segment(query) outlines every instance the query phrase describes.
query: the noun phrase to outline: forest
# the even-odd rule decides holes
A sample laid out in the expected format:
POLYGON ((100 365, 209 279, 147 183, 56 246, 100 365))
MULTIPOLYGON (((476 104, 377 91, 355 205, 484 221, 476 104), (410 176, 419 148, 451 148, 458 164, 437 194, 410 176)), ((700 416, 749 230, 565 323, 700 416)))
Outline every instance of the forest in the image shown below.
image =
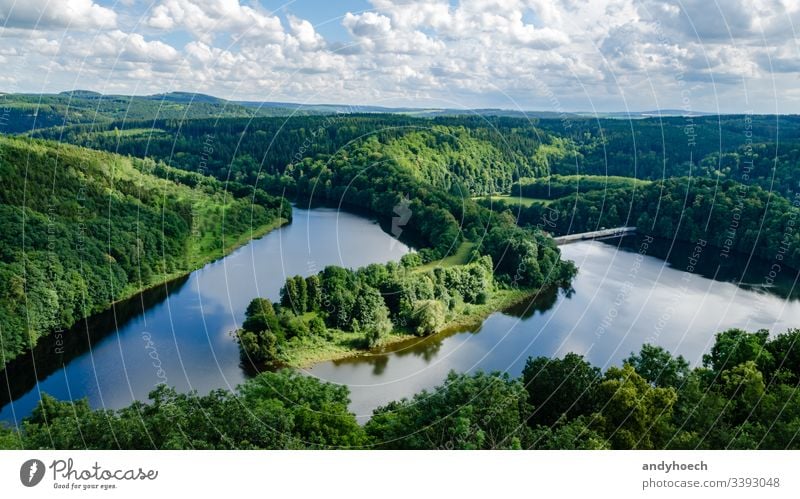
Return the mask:
POLYGON ((611 366, 603 372, 575 353, 559 358, 529 358, 519 379, 503 373, 450 374, 442 385, 376 409, 363 427, 348 409, 348 389, 288 370, 261 373, 233 391, 218 390, 206 395, 180 394, 162 384, 152 392, 148 403, 138 402, 117 411, 90 409, 86 401, 60 402, 46 395, 18 431, 0 428, 0 448, 16 449, 437 449, 800 449, 800 394, 795 387, 800 380, 799 330, 790 330, 771 339, 766 331, 748 332, 736 329, 721 332, 700 366, 691 368, 686 360, 654 345, 644 345, 638 353, 631 353, 620 366, 611 366))
POLYGON ((603 227, 636 226, 640 234, 693 243, 703 240, 720 251, 721 259, 736 253, 755 256, 764 261, 778 261, 790 268, 800 269, 800 234, 798 223, 800 212, 800 196, 796 195, 791 199, 773 195, 757 185, 749 185, 729 180, 716 180, 688 177, 649 182, 630 182, 630 180, 587 176, 553 176, 539 179, 523 179, 514 190, 543 200, 527 207, 502 201, 481 200, 482 204, 500 212, 506 212, 524 226, 543 227, 557 235, 596 230, 603 227))
POLYGON ((217 147, 208 164, 211 175, 254 183, 272 175, 297 177, 290 166, 305 158, 330 157, 365 140, 378 140, 386 154, 436 186, 449 191, 455 183, 465 196, 510 192, 511 184, 523 177, 540 177, 552 174, 617 176, 654 180, 685 176, 734 180, 792 197, 800 184, 800 171, 795 167, 800 159, 800 143, 792 138, 800 134, 800 117, 788 115, 741 115, 653 118, 628 120, 604 118, 530 119, 495 116, 451 116, 420 118, 398 114, 339 114, 320 116, 269 117, 249 119, 159 119, 144 121, 129 120, 69 126, 35 131, 36 136, 137 156, 148 155, 189 171, 197 168, 206 136, 213 136, 217 147), (139 130, 143 133, 125 134, 124 130, 139 130))
POLYGON ((164 283, 223 255, 247 240, 291 219, 291 206, 283 200, 245 186, 227 188, 221 182, 197 174, 173 169, 149 159, 133 159, 77 147, 29 139, 0 137, 0 226, 0 329, 2 365, 34 347, 40 337, 58 329, 67 329, 81 319, 108 308, 113 303, 146 288, 164 283))
POLYGON ((0 121, 0 132, 17 134, 72 125, 85 124, 89 126, 100 126, 115 122, 137 121, 158 119, 185 119, 269 116, 308 113, 303 111, 269 106, 265 107, 248 107, 207 95, 177 92, 144 96, 106 95, 90 91, 73 90, 56 94, 0 94, 0 107, 3 111, 0 121))

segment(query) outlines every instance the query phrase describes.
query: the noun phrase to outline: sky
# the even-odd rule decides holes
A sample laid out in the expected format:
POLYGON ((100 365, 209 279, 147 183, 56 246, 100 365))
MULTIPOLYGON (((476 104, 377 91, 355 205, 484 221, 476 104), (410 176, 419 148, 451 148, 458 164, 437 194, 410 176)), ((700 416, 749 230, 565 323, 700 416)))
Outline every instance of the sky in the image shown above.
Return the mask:
POLYGON ((800 113, 800 47, 796 33, 800 26, 800 0, 347 0, 343 1, 209 0, 0 0, 0 92, 49 93, 75 89, 141 95, 173 91, 199 92, 233 100, 326 103, 466 109, 495 108, 560 112, 640 111, 658 109, 735 113, 800 113))

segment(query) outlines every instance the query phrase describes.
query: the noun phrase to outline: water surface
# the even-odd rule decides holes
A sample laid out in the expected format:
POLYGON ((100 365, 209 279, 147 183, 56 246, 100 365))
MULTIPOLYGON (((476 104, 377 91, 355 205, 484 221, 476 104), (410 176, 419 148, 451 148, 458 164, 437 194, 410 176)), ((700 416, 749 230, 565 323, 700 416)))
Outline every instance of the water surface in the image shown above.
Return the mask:
POLYGON ((572 290, 543 293, 530 302, 505 312, 494 313, 478 328, 459 330, 394 346, 386 353, 318 364, 305 372, 321 379, 349 385, 351 389, 351 408, 363 422, 377 406, 441 384, 449 371, 466 372, 498 370, 519 376, 529 356, 562 356, 570 351, 582 354, 592 363, 603 368, 619 363, 646 343, 656 344, 684 357, 693 365, 699 364, 712 345, 717 332, 736 327, 752 331, 765 327, 775 334, 800 325, 800 302, 794 288, 798 273, 784 268, 773 285, 766 285, 770 264, 737 257, 720 266, 718 250, 633 238, 606 242, 581 242, 562 246, 563 256, 575 261, 579 268, 572 290))
POLYGON ((202 394, 216 388, 232 389, 246 379, 246 374, 240 365, 238 347, 231 334, 242 321, 247 304, 257 295, 277 301, 286 276, 315 274, 329 264, 353 268, 398 259, 410 249, 383 231, 377 223, 357 215, 326 208, 307 210, 294 208, 292 224, 276 230, 180 280, 117 305, 113 310, 82 324, 63 336, 67 341, 62 355, 54 338, 41 343, 32 359, 28 356, 8 366, 6 381, 1 375, 0 420, 13 423, 30 414, 44 392, 64 401, 86 397, 93 408, 121 408, 136 400, 146 400, 149 392, 162 381, 182 391, 195 390, 202 394))

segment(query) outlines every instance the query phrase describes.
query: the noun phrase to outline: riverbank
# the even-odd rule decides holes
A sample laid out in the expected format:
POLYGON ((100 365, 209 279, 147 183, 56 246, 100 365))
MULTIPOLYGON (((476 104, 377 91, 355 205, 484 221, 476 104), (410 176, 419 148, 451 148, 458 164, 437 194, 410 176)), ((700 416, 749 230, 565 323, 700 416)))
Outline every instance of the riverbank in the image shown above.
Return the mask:
MULTIPOLYGON (((77 323, 95 315, 108 311, 113 306, 137 296, 185 277, 207 265, 223 258, 252 241, 260 238, 290 222, 284 218, 280 217, 275 220, 239 236, 232 243, 225 246, 221 252, 207 253, 200 255, 196 255, 192 258, 188 267, 184 269, 160 276, 158 282, 149 284, 121 293, 121 297, 113 301, 101 310, 95 311, 85 317, 78 319, 77 323)), ((69 330, 74 324, 67 327, 69 330)))
POLYGON ((326 338, 316 337, 299 338, 289 344, 287 349, 283 353, 283 360, 286 366, 301 369, 309 368, 318 363, 360 357, 366 357, 388 353, 397 349, 407 342, 421 341, 433 336, 444 335, 460 330, 479 327, 488 316, 496 312, 501 312, 537 297, 539 289, 501 289, 495 291, 485 305, 465 304, 461 310, 450 318, 436 333, 423 337, 418 336, 402 330, 395 330, 377 347, 370 349, 364 348, 364 333, 329 330, 326 338))
MULTIPOLYGON (((56 334, 63 335, 65 331, 70 331, 78 324, 109 311, 114 307, 141 295, 169 285, 179 280, 187 277, 192 273, 204 266, 224 258, 251 241, 262 238, 271 232, 289 223, 290 220, 280 217, 270 222, 240 235, 218 252, 200 254, 190 257, 189 265, 184 269, 159 276, 158 281, 149 283, 142 286, 126 288, 117 299, 111 302, 101 309, 92 310, 89 314, 76 320, 73 324, 65 325, 56 331, 52 331, 38 340, 36 344, 56 334)), ((31 349, 17 356, 0 363, 0 372, 5 370, 7 364, 11 364, 17 359, 31 355, 31 349)), ((55 341, 56 347, 60 348, 67 339, 55 341)))

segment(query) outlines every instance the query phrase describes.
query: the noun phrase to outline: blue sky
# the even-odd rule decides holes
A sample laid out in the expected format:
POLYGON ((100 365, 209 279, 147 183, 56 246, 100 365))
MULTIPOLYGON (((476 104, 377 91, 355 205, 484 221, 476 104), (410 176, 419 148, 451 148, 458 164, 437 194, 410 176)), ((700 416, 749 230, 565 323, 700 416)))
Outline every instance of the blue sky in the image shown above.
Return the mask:
POLYGON ((796 31, 800 18, 800 2, 781 0, 591 0, 349 0, 345 1, 151 0, 0 0, 0 62, 6 70, 0 75, 0 91, 55 92, 79 87, 110 93, 154 93, 173 90, 202 92, 233 99, 467 108, 486 107, 554 111, 609 111, 671 109, 734 112, 800 112, 799 59, 796 31))

